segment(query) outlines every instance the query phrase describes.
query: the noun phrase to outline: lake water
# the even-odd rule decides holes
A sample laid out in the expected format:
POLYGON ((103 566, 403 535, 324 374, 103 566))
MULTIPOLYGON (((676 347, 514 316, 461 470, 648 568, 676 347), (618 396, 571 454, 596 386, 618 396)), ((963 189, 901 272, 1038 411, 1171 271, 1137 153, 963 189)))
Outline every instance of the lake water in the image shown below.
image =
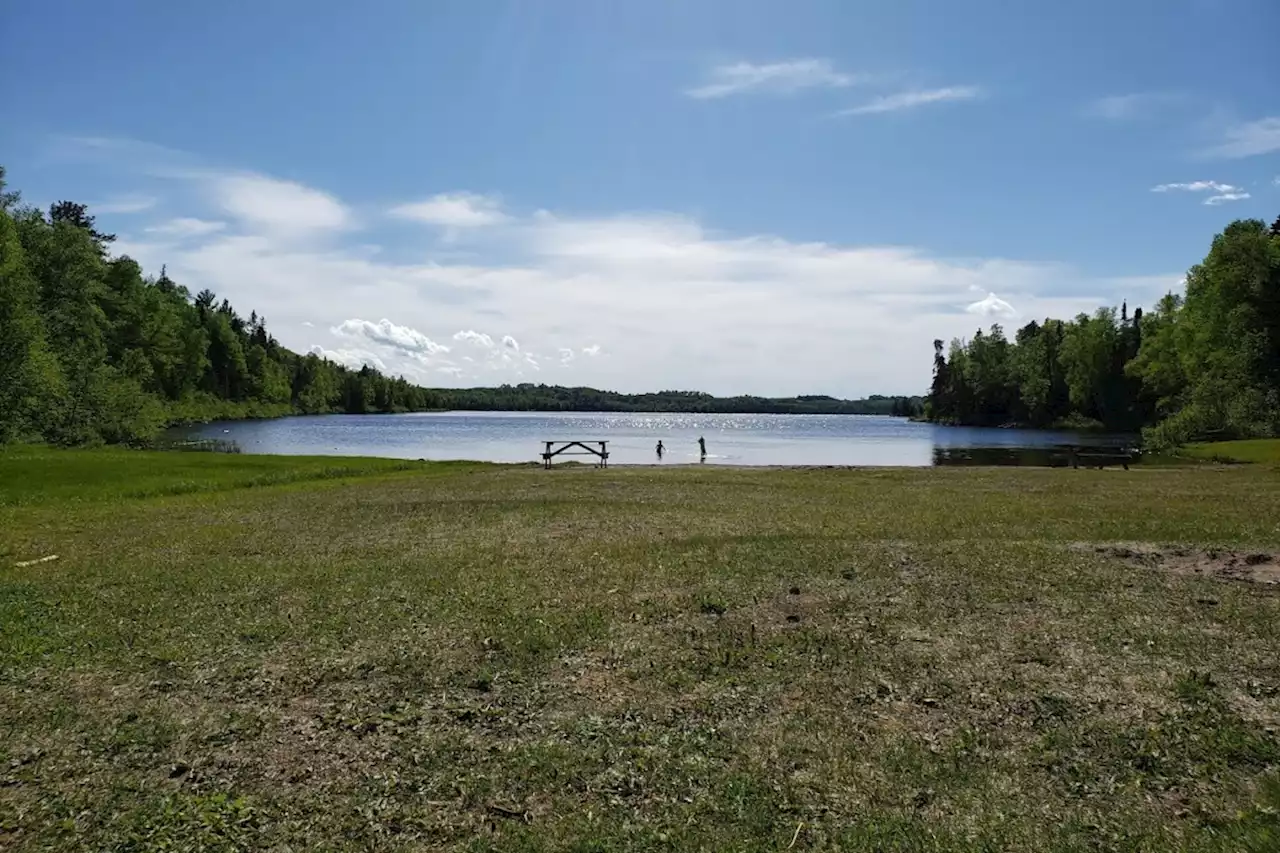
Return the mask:
MULTIPOLYGON (((293 417, 260 421, 219 422, 171 431, 171 438, 213 438, 233 441, 246 453, 302 455, 347 455, 439 460, 478 460, 509 463, 537 461, 545 440, 608 440, 611 464, 658 464, 655 447, 660 439, 667 449, 661 464, 699 463, 698 437, 707 438, 707 464, 742 465, 801 465, 928 466, 938 464, 1050 464, 1053 449, 1065 445, 1121 445, 1127 437, 1055 431, 946 427, 889 417, 846 415, 784 415, 563 413, 421 413, 397 415, 336 415, 293 417)), ((568 457, 589 462, 591 457, 568 457)))

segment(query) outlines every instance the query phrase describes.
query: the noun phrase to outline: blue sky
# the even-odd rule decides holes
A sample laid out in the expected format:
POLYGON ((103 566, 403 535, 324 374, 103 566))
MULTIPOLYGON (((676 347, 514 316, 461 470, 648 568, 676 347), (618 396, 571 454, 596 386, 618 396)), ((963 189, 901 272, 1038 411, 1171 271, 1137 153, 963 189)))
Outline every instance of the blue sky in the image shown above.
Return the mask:
POLYGON ((0 14, 0 161, 29 201, 83 200, 143 265, 262 312, 281 341, 355 364, 366 361, 431 385, 542 381, 636 390, 677 387, 725 393, 894 393, 924 390, 934 338, 964 335, 995 320, 1009 327, 1119 301, 1145 305, 1172 287, 1231 218, 1280 215, 1279 5, 1269 0, 1144 0, 1072 3, 659 0, 652 2, 327 2, 119 3, 7 4, 0 14))

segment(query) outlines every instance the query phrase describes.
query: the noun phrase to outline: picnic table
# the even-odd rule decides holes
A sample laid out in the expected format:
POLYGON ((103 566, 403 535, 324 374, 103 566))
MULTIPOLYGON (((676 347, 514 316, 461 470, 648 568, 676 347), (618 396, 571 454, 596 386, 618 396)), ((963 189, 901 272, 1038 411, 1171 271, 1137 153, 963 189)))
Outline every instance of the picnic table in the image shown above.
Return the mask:
POLYGON ((599 467, 603 468, 607 467, 609 454, 607 450, 607 441, 567 440, 544 440, 545 449, 541 456, 545 469, 551 469, 554 458, 562 456, 587 455, 597 458, 599 467))

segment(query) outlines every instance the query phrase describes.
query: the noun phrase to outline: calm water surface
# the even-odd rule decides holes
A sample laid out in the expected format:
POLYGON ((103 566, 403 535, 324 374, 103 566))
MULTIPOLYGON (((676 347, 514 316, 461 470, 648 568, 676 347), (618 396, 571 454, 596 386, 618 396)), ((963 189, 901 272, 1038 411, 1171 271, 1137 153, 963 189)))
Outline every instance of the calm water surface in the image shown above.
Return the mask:
POLYGON ((667 449, 661 464, 698 463, 698 436, 707 438, 708 464, 743 465, 861 465, 927 466, 937 464, 1048 464, 1053 448, 1063 445, 1121 445, 1127 437, 1053 431, 944 427, 888 417, 845 415, 754 415, 546 413, 423 413, 398 415, 337 415, 294 417, 263 421, 218 422, 173 431, 174 438, 214 438, 234 441, 245 453, 301 455, 354 455, 436 460, 537 461, 544 440, 608 440, 611 464, 656 464, 655 446, 660 439, 667 449))

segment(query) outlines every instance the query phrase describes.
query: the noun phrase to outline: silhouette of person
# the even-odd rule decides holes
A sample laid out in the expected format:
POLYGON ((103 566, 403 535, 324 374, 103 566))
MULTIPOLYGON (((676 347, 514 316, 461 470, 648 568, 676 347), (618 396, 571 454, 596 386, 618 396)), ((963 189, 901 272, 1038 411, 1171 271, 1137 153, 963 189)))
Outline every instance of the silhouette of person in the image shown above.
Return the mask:
POLYGON ((700 451, 700 457, 703 462, 707 456, 706 442, 704 437, 700 437, 698 440, 700 451))
POLYGON ((661 460, 663 456, 665 448, 664 449, 663 441, 659 440, 656 447, 656 453, 659 460, 661 460))

